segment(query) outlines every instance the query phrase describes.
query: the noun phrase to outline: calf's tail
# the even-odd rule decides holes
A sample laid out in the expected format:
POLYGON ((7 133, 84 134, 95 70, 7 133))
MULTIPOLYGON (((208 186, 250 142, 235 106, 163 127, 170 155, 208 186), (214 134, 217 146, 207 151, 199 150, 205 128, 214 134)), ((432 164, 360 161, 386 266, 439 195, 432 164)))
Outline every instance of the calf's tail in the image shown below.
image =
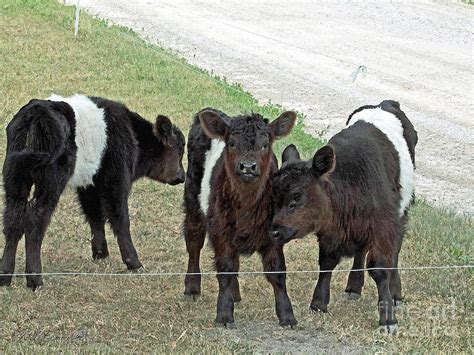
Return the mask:
POLYGON ((24 174, 52 163, 64 152, 67 137, 69 134, 69 125, 64 118, 49 110, 47 113, 44 109, 32 108, 30 111, 13 120, 7 128, 7 157, 4 167, 4 174, 9 172, 11 173, 19 170, 24 174))

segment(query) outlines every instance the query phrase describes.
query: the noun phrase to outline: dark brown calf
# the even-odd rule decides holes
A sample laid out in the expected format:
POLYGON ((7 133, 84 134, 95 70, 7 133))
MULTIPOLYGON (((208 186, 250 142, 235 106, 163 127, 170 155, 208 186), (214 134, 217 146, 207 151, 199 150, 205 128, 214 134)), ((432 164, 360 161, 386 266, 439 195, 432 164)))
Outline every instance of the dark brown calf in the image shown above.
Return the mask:
MULTIPOLYGON (((356 270, 364 269, 365 255, 362 249, 357 249, 355 252, 352 269, 350 273, 345 291, 349 300, 356 300, 360 299, 364 282, 364 271, 353 271, 356 270)), ((291 144, 283 151, 282 156, 282 161, 285 166, 292 162, 301 161, 301 158, 299 153, 295 146, 291 144)))
MULTIPOLYGON (((206 230, 215 253, 215 266, 218 273, 237 273, 239 269, 239 254, 261 253, 264 271, 286 271, 282 247, 271 242, 268 233, 272 213, 271 176, 277 169, 277 162, 272 150, 272 144, 275 139, 289 134, 297 116, 292 112, 286 112, 270 124, 258 114, 239 116, 231 119, 223 113, 210 109, 205 109, 196 115, 188 138, 188 168, 185 189, 185 210, 186 214, 184 229, 187 249, 189 254, 188 273, 200 273, 199 265, 200 251, 204 242, 206 230)), ((234 302, 240 301, 239 285, 236 274, 218 274, 219 290, 216 322, 225 326, 234 324, 234 302)), ((296 321, 286 289, 286 275, 282 274, 267 274, 267 278, 274 288, 277 315, 281 325, 296 325, 296 321)), ((199 275, 187 275, 185 281, 185 294, 194 298, 201 293, 201 280, 199 275)))
MULTIPOLYGON (((331 272, 344 256, 355 256, 354 267, 360 267, 367 255, 367 268, 397 268, 399 254, 414 186, 414 150, 417 140, 416 132, 396 102, 385 101, 377 106, 365 106, 355 111, 348 120, 348 127, 330 139, 329 144, 318 150, 311 162, 301 161, 295 147, 288 147, 283 156, 284 164, 273 180, 273 191, 275 206, 275 213, 270 234, 275 240, 283 244, 294 238, 300 238, 310 233, 317 234, 319 242, 319 259, 320 269, 325 272, 320 274, 310 307, 314 310, 326 312, 330 297, 330 286, 331 272)), ((379 304, 379 325, 390 332, 395 331, 397 322, 394 312, 394 304, 402 299, 400 278, 398 270, 376 269, 368 272, 377 284, 379 304)), ((352 271, 347 289, 360 294, 363 280, 363 273, 352 271)))

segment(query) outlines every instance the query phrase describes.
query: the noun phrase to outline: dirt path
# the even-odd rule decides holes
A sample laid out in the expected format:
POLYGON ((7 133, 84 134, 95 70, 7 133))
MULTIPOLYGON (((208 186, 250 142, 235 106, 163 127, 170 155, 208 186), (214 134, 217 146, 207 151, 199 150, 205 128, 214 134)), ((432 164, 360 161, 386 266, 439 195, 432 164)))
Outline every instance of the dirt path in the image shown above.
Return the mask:
POLYGON ((472 215, 474 211, 474 122, 472 102, 474 98, 473 35, 474 7, 446 2, 438 3, 365 3, 297 1, 223 1, 81 0, 81 5, 94 14, 133 29, 163 46, 177 51, 191 62, 231 81, 239 83, 263 102, 269 101, 298 110, 306 115, 307 129, 313 133, 323 133, 327 138, 341 129, 352 110, 364 104, 373 104, 387 98, 398 100, 418 131, 420 140, 417 149, 417 192, 436 204, 450 207, 472 215), (351 74, 360 64, 368 68, 366 77, 352 82, 351 74))
POLYGON ((234 342, 247 344, 255 348, 255 352, 263 354, 278 353, 314 354, 325 353, 352 354, 361 354, 370 350, 353 344, 343 338, 341 339, 329 334, 321 329, 307 328, 299 326, 295 329, 276 327, 274 322, 248 322, 250 323, 238 325, 235 329, 227 329, 217 328, 208 331, 206 335, 211 339, 215 338, 220 339, 228 339, 234 342))

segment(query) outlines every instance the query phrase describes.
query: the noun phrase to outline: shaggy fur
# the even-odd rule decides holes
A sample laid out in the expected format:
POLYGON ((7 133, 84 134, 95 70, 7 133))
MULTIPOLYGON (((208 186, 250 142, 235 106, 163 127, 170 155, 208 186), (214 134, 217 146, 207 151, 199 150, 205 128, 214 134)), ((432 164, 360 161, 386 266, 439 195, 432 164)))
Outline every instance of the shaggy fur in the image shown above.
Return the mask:
MULTIPOLYGON (((109 256, 105 236, 105 220, 109 221, 119 244, 122 259, 129 270, 136 270, 142 267, 131 239, 128 209, 128 197, 133 181, 144 176, 166 183, 175 184, 184 182, 184 170, 181 163, 184 150, 184 135, 164 116, 158 116, 155 125, 147 121, 120 103, 100 98, 77 95, 63 100, 58 96, 53 96, 53 100, 32 100, 17 113, 7 127, 7 153, 3 168, 4 187, 5 191, 4 232, 6 240, 1 267, 2 274, 14 273, 17 245, 24 233, 26 240, 26 273, 41 274, 41 244, 52 214, 67 183, 77 188, 77 192, 82 209, 90 225, 93 238, 91 242, 93 258, 97 259, 109 256), (31 190, 34 185, 33 197, 29 200, 31 190)), ((27 276, 27 286, 34 289, 44 284, 40 275, 27 276)), ((10 285, 12 276, 0 274, 0 285, 10 285)))
MULTIPOLYGON (((407 131, 400 132, 401 123, 395 124, 393 120, 400 116, 406 117, 400 109, 398 103, 386 100, 368 112, 378 114, 373 118, 364 110, 356 110, 347 127, 329 140, 328 145, 317 151, 312 161, 301 161, 295 147, 288 147, 284 154, 284 165, 274 178, 273 193, 275 204, 275 213, 271 233, 275 241, 281 243, 313 233, 317 234, 320 247, 319 262, 321 270, 332 271, 343 256, 355 256, 353 268, 361 268, 367 254, 367 267, 398 268, 398 255, 401 247, 406 221, 406 194, 400 187, 400 173, 406 163, 406 155, 415 150, 416 132, 410 124, 403 125, 407 131), (404 147, 399 140, 403 138, 408 146, 404 159, 400 161, 399 148, 404 147), (386 112, 387 105, 391 111, 399 111, 396 115, 386 112), (402 137, 415 137, 407 140, 402 137)), ((397 322, 393 310, 393 301, 398 302, 402 299, 400 278, 397 270, 373 270, 368 272, 377 284, 379 299, 379 324, 390 331, 397 322)), ((326 312, 330 297, 330 286, 331 272, 320 274, 310 307, 314 310, 326 312)), ((351 295, 360 295, 363 283, 363 273, 351 271, 346 291, 351 295)))
MULTIPOLYGON (((188 273, 200 273, 199 260, 206 232, 215 253, 215 265, 218 272, 239 272, 239 254, 251 254, 256 251, 261 254, 264 270, 269 271, 285 271, 285 264, 282 247, 272 243, 268 235, 268 230, 272 212, 271 189, 271 176, 277 169, 277 163, 272 150, 272 141, 291 132, 296 117, 294 113, 288 111, 271 123, 256 114, 239 116, 232 119, 223 113, 212 109, 205 109, 195 116, 188 140, 188 168, 185 189, 185 217, 184 228, 187 250, 189 254, 188 273), (217 139, 226 144, 222 148, 217 139)), ((234 302, 241 301, 237 275, 218 274, 219 290, 216 323, 230 325, 234 323, 234 302)), ((286 291, 285 274, 268 274, 267 278, 274 288, 277 315, 281 325, 296 325, 291 304, 286 291)), ((195 298, 201 293, 201 281, 199 275, 187 275, 185 279, 185 294, 195 298)))

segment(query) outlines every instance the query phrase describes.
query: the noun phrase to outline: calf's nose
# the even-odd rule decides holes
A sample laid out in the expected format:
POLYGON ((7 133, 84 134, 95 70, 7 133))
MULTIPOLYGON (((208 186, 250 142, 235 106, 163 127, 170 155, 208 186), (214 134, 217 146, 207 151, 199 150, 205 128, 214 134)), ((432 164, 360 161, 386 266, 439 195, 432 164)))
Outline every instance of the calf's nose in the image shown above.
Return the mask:
POLYGON ((169 182, 170 185, 176 185, 184 182, 185 180, 185 174, 183 169, 181 169, 177 176, 173 181, 169 182))
POLYGON ((255 173, 257 169, 257 163, 252 161, 243 161, 239 163, 238 168, 239 172, 244 173, 255 173))
POLYGON ((292 228, 277 224, 273 224, 270 229, 269 232, 269 236, 271 240, 272 240, 277 244, 284 244, 290 241, 295 236, 296 232, 296 230, 292 229, 292 228))

